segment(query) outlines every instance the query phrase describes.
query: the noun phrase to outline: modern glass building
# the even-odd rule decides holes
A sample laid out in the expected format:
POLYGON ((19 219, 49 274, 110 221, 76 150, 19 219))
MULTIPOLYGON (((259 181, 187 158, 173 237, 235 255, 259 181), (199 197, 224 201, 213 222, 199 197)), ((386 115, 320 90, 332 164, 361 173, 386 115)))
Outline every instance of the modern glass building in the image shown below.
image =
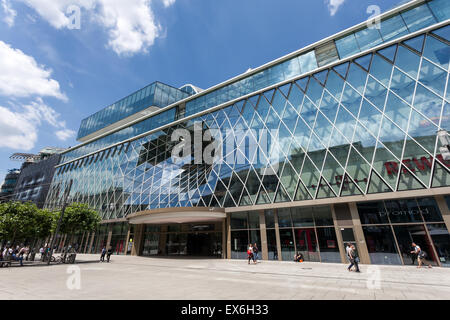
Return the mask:
POLYGON ((183 90, 173 89, 159 105, 149 86, 84 120, 79 131, 81 144, 64 152, 57 168, 46 203, 48 208, 59 207, 65 191, 69 192, 70 201, 85 202, 100 211, 104 220, 97 233, 80 235, 81 246, 85 252, 98 252, 103 245, 111 245, 117 253, 141 255, 189 255, 214 256, 233 259, 245 257, 248 243, 257 243, 264 260, 292 260, 295 252, 301 251, 308 261, 329 262, 346 262, 344 242, 355 242, 363 263, 382 264, 410 264, 409 247, 413 240, 426 251, 435 265, 450 266, 450 161, 442 157, 437 131, 450 129, 450 90, 448 86, 450 55, 450 2, 446 0, 414 0, 382 14, 379 24, 363 23, 203 91, 193 86, 183 90), (66 190, 70 179, 73 183, 71 190, 66 190))

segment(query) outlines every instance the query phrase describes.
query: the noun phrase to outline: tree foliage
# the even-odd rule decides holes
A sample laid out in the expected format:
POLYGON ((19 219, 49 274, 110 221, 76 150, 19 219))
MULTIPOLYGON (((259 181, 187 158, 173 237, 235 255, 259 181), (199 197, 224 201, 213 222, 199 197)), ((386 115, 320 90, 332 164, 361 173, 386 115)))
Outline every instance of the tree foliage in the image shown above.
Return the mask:
POLYGON ((87 204, 81 203, 72 203, 71 205, 67 206, 65 210, 63 219, 60 228, 61 233, 68 234, 74 234, 78 232, 82 232, 87 231, 87 232, 94 231, 97 227, 101 219, 101 218, 97 212, 89 207, 87 204))
POLYGON ((42 239, 50 235, 55 225, 55 214, 47 210, 42 210, 37 208, 36 205, 30 202, 23 203, 19 202, 9 202, 0 204, 0 239, 6 240, 11 242, 24 241, 28 239, 38 238, 42 239))

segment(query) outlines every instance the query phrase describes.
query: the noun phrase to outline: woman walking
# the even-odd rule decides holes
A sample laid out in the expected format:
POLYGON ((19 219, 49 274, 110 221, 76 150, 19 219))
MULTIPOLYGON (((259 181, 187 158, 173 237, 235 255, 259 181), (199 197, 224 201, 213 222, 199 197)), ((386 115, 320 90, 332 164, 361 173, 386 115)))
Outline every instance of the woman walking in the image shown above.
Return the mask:
POLYGON ((253 249, 252 244, 249 244, 247 251, 248 257, 248 263, 250 266, 250 261, 253 260, 253 249))

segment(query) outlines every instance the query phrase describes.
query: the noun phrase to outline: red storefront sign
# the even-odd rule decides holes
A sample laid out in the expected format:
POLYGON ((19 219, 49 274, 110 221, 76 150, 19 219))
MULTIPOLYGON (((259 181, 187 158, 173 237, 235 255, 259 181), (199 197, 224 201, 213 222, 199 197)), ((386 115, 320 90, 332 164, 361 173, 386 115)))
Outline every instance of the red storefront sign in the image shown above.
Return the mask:
MULTIPOLYGON (((428 157, 423 156, 419 158, 405 159, 402 162, 402 164, 413 172, 418 171, 424 171, 431 170, 432 167, 433 157, 426 158, 428 157)), ((398 173, 399 169, 399 163, 394 161, 390 161, 384 163, 387 173, 390 175, 398 173)), ((444 160, 442 155, 438 153, 437 158, 439 160, 448 167, 450 167, 450 161, 444 160)), ((403 172, 407 173, 407 169, 403 168, 403 172)))

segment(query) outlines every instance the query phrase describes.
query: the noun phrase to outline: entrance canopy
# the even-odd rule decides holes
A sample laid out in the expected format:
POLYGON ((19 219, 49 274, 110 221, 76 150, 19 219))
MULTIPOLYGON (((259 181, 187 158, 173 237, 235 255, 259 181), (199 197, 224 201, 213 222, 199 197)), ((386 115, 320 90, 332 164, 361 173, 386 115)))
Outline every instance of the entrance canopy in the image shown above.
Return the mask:
POLYGON ((195 208, 191 207, 181 207, 179 208, 170 208, 147 210, 135 213, 127 216, 127 219, 130 224, 175 224, 203 222, 211 222, 222 221, 227 217, 223 208, 209 208, 199 207, 195 208))

